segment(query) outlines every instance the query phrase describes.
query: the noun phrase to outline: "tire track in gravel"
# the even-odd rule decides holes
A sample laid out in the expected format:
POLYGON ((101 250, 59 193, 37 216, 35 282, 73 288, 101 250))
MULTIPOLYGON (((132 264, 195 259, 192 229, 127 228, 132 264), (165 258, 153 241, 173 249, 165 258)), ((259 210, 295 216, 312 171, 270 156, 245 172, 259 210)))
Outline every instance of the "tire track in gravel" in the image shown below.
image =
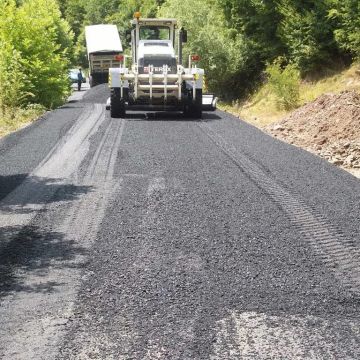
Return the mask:
POLYGON ((166 240, 158 237, 160 232, 167 231, 163 222, 165 214, 176 200, 179 194, 177 179, 167 179, 159 174, 152 174, 147 177, 139 177, 135 180, 138 191, 134 192, 134 181, 126 180, 121 194, 132 194, 136 214, 132 213, 131 209, 127 209, 131 214, 130 218, 137 223, 135 235, 123 229, 129 238, 117 237, 117 241, 104 239, 102 244, 93 250, 96 257, 89 268, 89 280, 83 283, 80 300, 77 304, 79 315, 69 328, 67 337, 58 359, 88 359, 92 358, 103 359, 195 359, 192 348, 195 338, 195 323, 194 312, 188 310, 189 302, 173 303, 173 299, 185 277, 187 285, 183 289, 187 295, 192 294, 188 287, 195 288, 199 281, 204 281, 203 260, 195 254, 186 254, 179 248, 166 248, 166 240), (131 246, 132 254, 127 253, 127 246, 131 246), (165 242, 160 247, 158 242, 165 242), (194 273, 199 274, 193 279, 194 273))
POLYGON ((95 181, 95 183, 102 182, 107 180, 112 179, 114 171, 115 164, 117 157, 117 152, 120 146, 121 140, 123 135, 125 124, 125 120, 124 119, 120 120, 112 120, 105 133, 102 139, 90 164, 86 175, 84 179, 84 183, 95 181), (102 164, 100 166, 97 164, 102 164))
MULTIPOLYGON (((121 166, 118 175, 124 179, 120 194, 114 194, 114 203, 109 207, 106 219, 100 231, 101 241, 92 248, 91 262, 77 302, 74 319, 69 327, 58 359, 220 359, 267 359, 271 358, 280 359, 321 359, 322 352, 346 359, 355 359, 358 321, 347 321, 346 317, 309 316, 305 305, 300 308, 290 300, 290 307, 274 306, 273 302, 281 301, 282 291, 290 291, 289 297, 300 295, 302 301, 312 301, 311 293, 291 292, 292 281, 286 286, 274 289, 271 282, 258 287, 246 286, 243 281, 260 285, 251 273, 253 267, 258 272, 271 272, 271 266, 277 271, 286 272, 288 268, 275 264, 262 267, 259 260, 250 254, 254 251, 274 258, 280 256, 282 251, 291 257, 286 248, 295 245, 284 236, 277 253, 272 247, 262 248, 266 242, 259 241, 259 246, 235 247, 238 242, 248 243, 256 238, 241 237, 245 229, 236 226, 233 241, 227 241, 231 235, 230 223, 240 216, 242 212, 236 212, 226 220, 224 229, 210 224, 222 224, 223 219, 215 216, 201 216, 201 205, 213 215, 222 200, 228 207, 240 207, 239 203, 227 202, 227 197, 237 196, 242 186, 254 188, 253 201, 262 199, 284 218, 284 210, 252 181, 238 171, 239 165, 234 166, 202 132, 198 131, 194 122, 184 137, 192 144, 201 137, 201 146, 190 151, 196 154, 207 153, 209 157, 203 156, 190 167, 183 165, 193 176, 188 177, 183 173, 179 174, 178 162, 188 164, 189 152, 167 148, 162 141, 180 146, 182 140, 172 139, 168 134, 178 137, 179 129, 171 128, 168 133, 152 124, 151 133, 155 141, 152 148, 146 132, 142 134, 140 126, 132 131, 138 135, 137 141, 131 138, 131 129, 127 133, 126 142, 133 146, 121 150, 142 159, 141 166, 121 166), (234 180, 206 202, 201 201, 217 189, 207 182, 220 174, 214 181, 225 182, 228 173, 220 173, 229 167, 233 168, 234 180), (197 167, 211 168, 211 164, 217 168, 200 176, 197 167), (219 170, 211 155, 219 156, 217 160, 226 166, 219 170), (171 161, 161 156, 170 150, 174 152, 171 161), (152 164, 160 159, 164 161, 158 168, 152 164), (198 181, 203 182, 202 186, 194 187, 198 181), (209 187, 207 192, 200 188, 205 185, 209 187), (230 279, 236 273, 240 279, 230 279), (236 191, 228 191, 236 185, 236 191), (198 247, 207 250, 198 252, 198 247), (265 298, 258 303, 258 297, 265 298), (198 133, 194 139, 192 133, 198 133)), ((245 207, 245 212, 250 214, 242 224, 250 223, 253 212, 245 207)), ((291 228, 295 240, 299 234, 291 228)), ((310 277, 305 276, 299 280, 306 282, 310 277)), ((286 218, 286 229, 290 228, 290 223, 286 218)), ((273 237, 268 242, 278 242, 273 237)))
POLYGON ((354 241, 345 237, 337 228, 332 225, 319 213, 314 211, 298 196, 289 192, 274 180, 257 165, 247 157, 238 151, 221 136, 212 131, 208 125, 204 122, 200 122, 198 125, 202 132, 217 146, 243 171, 281 207, 285 212, 290 221, 303 237, 303 239, 311 245, 315 253, 334 274, 350 293, 360 295, 360 253, 358 248, 354 245, 354 241))
MULTIPOLYGON (((57 143, 45 158, 29 176, 25 179, 23 183, 2 200, 0 204, 0 227, 13 226, 21 227, 27 225, 37 213, 52 197, 61 185, 71 184, 70 176, 75 172, 85 157, 89 149, 90 143, 90 138, 98 129, 101 124, 104 120, 104 109, 101 105, 97 104, 92 106, 87 106, 82 114, 69 131, 67 135, 57 143)), ((7 242, 3 240, 0 244, 4 245, 7 242)))
POLYGON ((13 226, 19 229, 3 247, 6 253, 15 250, 14 245, 28 226, 37 227, 41 237, 50 228, 48 245, 41 241, 36 244, 31 233, 28 237, 29 242, 35 243, 30 251, 42 254, 47 251, 45 246, 50 247, 53 254, 38 266, 22 266, 13 269, 16 283, 4 296, 0 306, 0 337, 2 341, 0 348, 0 357, 8 359, 46 359, 55 358, 59 343, 66 330, 66 325, 73 315, 73 307, 81 277, 82 269, 87 260, 87 252, 96 238, 97 229, 101 222, 109 199, 120 186, 120 181, 113 181, 114 165, 126 121, 106 119, 103 104, 88 105, 85 112, 80 117, 63 140, 58 143, 44 160, 22 185, 13 191, 1 204, 0 227, 13 226), (109 121, 96 153, 84 175, 78 174, 79 168, 89 151, 91 138, 105 121, 109 121), (34 179, 58 184, 47 189, 34 189, 34 179), (84 192, 73 199, 67 200, 69 191, 73 188, 81 188, 84 192))
POLYGON ((333 320, 330 323, 328 319, 316 316, 286 315, 276 315, 254 312, 246 312, 230 311, 228 317, 216 322, 217 334, 210 360, 217 360, 221 359, 232 360, 240 359, 245 360, 257 359, 261 360, 270 359, 287 359, 291 360, 314 359, 318 360, 322 359, 331 360, 343 359, 350 360, 358 359, 360 355, 358 344, 360 332, 358 321, 353 321, 349 319, 333 320))
MULTIPOLYGON (((181 186, 179 179, 166 179, 162 177, 149 178, 147 194, 147 204, 142 221, 141 227, 144 234, 148 234, 143 239, 134 266, 146 272, 165 273, 165 267, 171 266, 172 270, 171 275, 173 284, 163 289, 165 298, 168 292, 172 293, 179 276, 187 276, 197 274, 196 282, 204 278, 202 259, 195 254, 184 254, 182 250, 174 248, 170 256, 171 260, 171 265, 165 262, 164 255, 160 255, 154 248, 152 244, 156 239, 152 234, 162 225, 158 215, 165 210, 174 201, 179 201, 179 197, 181 186)), ((147 346, 134 346, 133 355, 136 359, 152 360, 180 359, 190 359, 194 357, 191 347, 195 339, 195 324, 196 320, 195 311, 189 315, 186 310, 188 304, 184 303, 165 307, 166 313, 162 307, 153 309, 156 316, 152 319, 153 325, 151 331, 147 332, 141 342, 147 346)))
MULTIPOLYGON (((216 335, 212 348, 211 360, 261 359, 341 359, 354 360, 360 356, 359 343, 360 334, 359 327, 359 320, 355 318, 318 316, 299 313, 290 314, 281 312, 269 313, 258 311, 241 311, 228 309, 228 315, 217 321, 214 330, 216 335)), ((352 296, 357 295, 359 290, 356 273, 358 265, 358 250, 349 239, 346 239, 340 231, 329 223, 322 215, 314 211, 298 198, 272 179, 262 169, 223 138, 209 128, 206 123, 199 123, 202 132, 247 176, 260 188, 265 191, 274 202, 283 210, 293 226, 311 246, 315 254, 324 262, 328 269, 334 270, 336 276, 352 296), (338 267, 334 268, 335 261, 338 267), (355 275, 351 272, 355 269, 355 275)))

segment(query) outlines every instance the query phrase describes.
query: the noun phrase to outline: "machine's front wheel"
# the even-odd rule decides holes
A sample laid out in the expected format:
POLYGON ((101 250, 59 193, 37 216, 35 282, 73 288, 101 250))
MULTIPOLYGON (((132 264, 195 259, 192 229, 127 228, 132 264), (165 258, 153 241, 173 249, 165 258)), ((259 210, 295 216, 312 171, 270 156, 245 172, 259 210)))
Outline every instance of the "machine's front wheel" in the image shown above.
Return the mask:
POLYGON ((110 105, 110 111, 111 117, 116 118, 118 118, 125 117, 126 113, 125 104, 125 100, 122 98, 120 98, 120 89, 116 88, 112 88, 111 90, 110 105))

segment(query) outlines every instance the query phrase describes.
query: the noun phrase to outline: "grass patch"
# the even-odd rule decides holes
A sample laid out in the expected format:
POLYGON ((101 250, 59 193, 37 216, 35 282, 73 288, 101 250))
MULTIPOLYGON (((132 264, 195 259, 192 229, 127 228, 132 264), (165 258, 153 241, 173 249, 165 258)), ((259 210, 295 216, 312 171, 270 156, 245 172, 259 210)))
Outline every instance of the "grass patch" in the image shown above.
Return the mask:
POLYGON ((40 105, 30 105, 25 108, 16 108, 4 107, 0 108, 0 138, 12 132, 22 128, 27 125, 39 118, 45 111, 45 108, 40 105))
MULTIPOLYGON (((225 103, 220 102, 219 106, 220 108, 233 114, 258 127, 263 127, 280 120, 289 114, 290 110, 279 109, 276 95, 272 89, 267 84, 262 87, 250 98, 246 101, 241 102, 225 103)), ((324 93, 338 93, 347 90, 354 90, 360 92, 360 64, 355 64, 350 68, 339 73, 322 79, 318 81, 301 81, 299 89, 299 101, 298 106, 301 106, 309 102, 313 101, 324 93)))

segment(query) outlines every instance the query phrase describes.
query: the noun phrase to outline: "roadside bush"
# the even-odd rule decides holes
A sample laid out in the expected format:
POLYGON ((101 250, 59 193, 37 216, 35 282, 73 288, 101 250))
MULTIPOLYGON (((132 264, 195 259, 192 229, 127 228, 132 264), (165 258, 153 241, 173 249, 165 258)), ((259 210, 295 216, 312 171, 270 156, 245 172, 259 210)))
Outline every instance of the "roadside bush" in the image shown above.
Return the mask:
POLYGON ((329 19, 338 20, 338 25, 334 32, 336 41, 337 41, 339 47, 347 51, 355 58, 360 59, 360 4, 358 0, 342 0, 336 2, 337 6, 330 10, 328 15, 329 19))
POLYGON ((279 25, 277 33, 286 49, 286 57, 293 63, 297 65, 303 76, 319 72, 325 67, 332 68, 334 64, 341 56, 339 49, 337 48, 333 33, 334 28, 334 24, 329 20, 327 15, 329 10, 328 4, 323 1, 314 1, 304 2, 296 0, 280 0, 278 10, 282 15, 282 20, 279 25))
POLYGON ((6 41, 6 37, 4 36, 4 32, 6 25, 6 19, 11 22, 15 11, 15 3, 7 6, 5 2, 0 5, 0 108, 2 117, 5 112, 9 113, 8 109, 13 109, 20 105, 19 93, 22 91, 22 87, 25 81, 25 77, 22 70, 20 55, 14 48, 10 42, 6 41))
POLYGON ((1 44, 2 46, 0 53, 0 105, 2 112, 5 112, 5 108, 14 109, 25 104, 32 95, 30 92, 25 91, 26 86, 28 83, 26 76, 22 70, 21 57, 19 52, 13 49, 12 45, 6 44, 1 44))
POLYGON ((61 14, 57 2, 53 0, 25 0, 18 7, 15 1, 0 2, 0 59, 1 73, 0 77, 1 101, 2 106, 24 106, 29 103, 38 103, 48 108, 52 108, 61 104, 69 92, 68 70, 72 47, 72 33, 67 23, 61 19, 61 14))
POLYGON ((266 69, 266 73, 268 77, 268 87, 271 93, 275 96, 278 109, 291 110, 297 107, 299 103, 300 95, 300 74, 298 68, 293 64, 289 64, 283 68, 282 65, 283 59, 279 58, 273 63, 268 65, 266 69))
POLYGON ((13 108, 7 107, 0 110, 0 137, 8 133, 18 129, 27 124, 28 124, 36 119, 45 112, 45 108, 40 105, 36 104, 30 104, 22 108, 13 108))

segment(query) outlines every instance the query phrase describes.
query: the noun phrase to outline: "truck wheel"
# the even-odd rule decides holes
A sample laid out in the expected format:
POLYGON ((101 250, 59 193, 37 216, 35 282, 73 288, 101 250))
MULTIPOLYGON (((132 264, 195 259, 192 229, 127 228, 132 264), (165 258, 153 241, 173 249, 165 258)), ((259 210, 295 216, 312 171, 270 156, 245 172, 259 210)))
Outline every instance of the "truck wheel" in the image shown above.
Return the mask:
POLYGON ((89 79, 90 88, 94 87, 95 86, 94 81, 94 80, 93 76, 90 76, 89 79))
POLYGON ((110 111, 111 117, 116 118, 118 118, 125 117, 126 113, 125 104, 125 100, 122 98, 120 98, 120 89, 116 88, 112 88, 111 90, 110 105, 110 111))
POLYGON ((195 100, 193 100, 192 93, 191 94, 191 100, 189 100, 189 103, 184 113, 184 115, 189 117, 193 119, 201 119, 202 117, 202 89, 196 89, 195 100))

